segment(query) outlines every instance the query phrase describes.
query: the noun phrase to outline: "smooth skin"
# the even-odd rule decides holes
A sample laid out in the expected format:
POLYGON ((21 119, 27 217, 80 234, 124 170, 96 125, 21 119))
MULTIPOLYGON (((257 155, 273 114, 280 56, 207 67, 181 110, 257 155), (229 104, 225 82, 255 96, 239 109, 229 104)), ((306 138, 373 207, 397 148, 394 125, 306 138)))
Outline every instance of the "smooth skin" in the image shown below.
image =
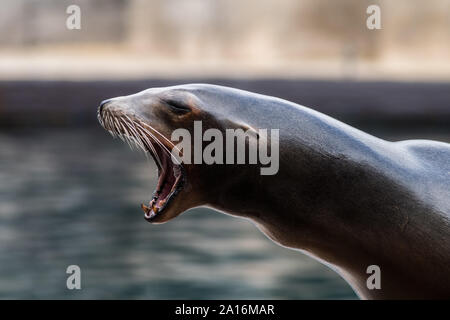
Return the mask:
POLYGON ((279 147, 280 157, 279 172, 274 175, 260 175, 260 167, 255 165, 186 165, 187 183, 163 214, 154 222, 166 222, 192 207, 207 206, 225 213, 249 219, 255 223, 262 232, 275 242, 283 246, 300 250, 334 269, 350 284, 362 299, 450 298, 450 144, 426 140, 414 140, 390 142, 375 137, 311 109, 280 99, 225 87, 202 84, 190 84, 172 87, 149 89, 136 94, 109 100, 109 107, 138 117, 154 127, 169 138, 174 129, 183 128, 193 131, 193 121, 202 121, 203 129, 216 128, 223 131, 228 128, 280 129, 279 147), (381 289, 368 289, 366 283, 369 276, 366 272, 369 265, 378 265, 381 271, 381 289), (189 108, 188 112, 178 113, 166 106, 169 100, 189 108))

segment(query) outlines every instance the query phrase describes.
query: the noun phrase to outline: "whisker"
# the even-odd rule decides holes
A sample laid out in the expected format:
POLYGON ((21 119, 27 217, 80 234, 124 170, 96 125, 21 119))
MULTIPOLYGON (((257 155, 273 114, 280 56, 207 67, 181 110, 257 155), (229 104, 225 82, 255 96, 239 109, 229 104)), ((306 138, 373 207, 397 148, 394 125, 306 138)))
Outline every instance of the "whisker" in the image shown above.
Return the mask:
MULTIPOLYGON (((172 155, 171 151, 160 141, 150 132, 146 129, 139 125, 141 124, 137 123, 135 124, 140 127, 140 128, 154 139, 156 143, 162 147, 169 155, 169 156, 177 162, 177 164, 180 164, 178 160, 174 157, 172 155)), ((171 144, 173 145, 172 142, 171 144)))
MULTIPOLYGON (((129 129, 130 131, 130 136, 134 142, 134 143, 138 145, 142 148, 142 143, 140 140, 140 136, 136 131, 134 127, 133 123, 129 123, 128 121, 124 120, 124 121, 129 129)), ((146 151, 144 147, 144 151, 147 152, 147 149, 146 151)))
POLYGON ((143 125, 148 127, 158 134, 160 136, 171 145, 172 148, 176 148, 179 152, 180 151, 173 143, 172 141, 167 138, 157 130, 151 126, 145 123, 141 122, 143 125))
POLYGON ((163 166, 159 155, 156 151, 152 143, 151 144, 151 140, 150 142, 147 137, 143 136, 143 137, 145 140, 147 145, 151 147, 152 150, 154 155, 155 155, 156 159, 157 160, 159 164, 161 169, 164 170, 164 166, 163 166))
POLYGON ((167 142, 172 149, 175 148, 181 155, 181 151, 167 138, 157 130, 139 119, 132 120, 128 115, 124 114, 116 115, 110 112, 105 111, 97 114, 100 124, 114 137, 118 137, 127 143, 132 150, 135 145, 140 150, 142 150, 148 159, 148 152, 151 151, 156 161, 161 169, 164 170, 161 159, 155 148, 154 143, 161 147, 164 152, 167 152, 170 157, 178 164, 180 164, 177 158, 173 156, 171 150, 154 135, 156 134, 167 142))
POLYGON ((138 139, 142 140, 142 143, 146 144, 148 148, 150 148, 154 155, 160 167, 163 168, 163 166, 161 160, 152 143, 145 134, 140 131, 136 126, 136 122, 131 121, 126 115, 124 116, 128 119, 127 123, 129 127, 132 131, 134 136, 138 139))
POLYGON ((127 125, 124 121, 120 120, 120 123, 121 127, 125 134, 124 137, 126 142, 130 148, 131 149, 133 150, 131 142, 129 138, 130 133, 129 132, 127 129, 127 125))
POLYGON ((167 151, 170 153, 170 151, 150 132, 141 126, 140 125, 138 122, 134 121, 133 121, 126 115, 124 115, 133 126, 136 130, 138 130, 140 134, 136 134, 139 136, 142 135, 141 129, 144 133, 144 136, 149 135, 155 142, 156 143, 161 146, 167 151), (141 130, 138 129, 140 128, 141 130))

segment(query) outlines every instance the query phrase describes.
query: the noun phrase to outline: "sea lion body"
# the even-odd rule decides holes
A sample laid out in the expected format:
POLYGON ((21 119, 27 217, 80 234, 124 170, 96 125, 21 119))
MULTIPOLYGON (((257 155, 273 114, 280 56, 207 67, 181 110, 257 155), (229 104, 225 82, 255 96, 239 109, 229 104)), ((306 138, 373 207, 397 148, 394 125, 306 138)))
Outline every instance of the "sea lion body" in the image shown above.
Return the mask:
POLYGON ((253 128, 279 129, 279 170, 277 174, 264 176, 252 165, 193 165, 185 166, 187 184, 164 214, 156 222, 165 222, 191 207, 204 205, 229 214, 250 219, 272 240, 284 246, 300 250, 320 260, 341 274, 362 298, 450 298, 450 145, 440 142, 421 140, 390 142, 375 137, 311 109, 280 99, 220 86, 193 84, 164 88, 150 89, 134 95, 108 100, 109 108, 134 114, 143 121, 155 125, 167 138, 174 129, 181 127, 191 130, 193 121, 202 120, 210 128, 246 127, 253 128), (160 101, 168 98, 189 105, 190 112, 175 115, 162 109, 160 101), (379 266, 381 273, 381 289, 369 289, 367 268, 372 265, 379 266))

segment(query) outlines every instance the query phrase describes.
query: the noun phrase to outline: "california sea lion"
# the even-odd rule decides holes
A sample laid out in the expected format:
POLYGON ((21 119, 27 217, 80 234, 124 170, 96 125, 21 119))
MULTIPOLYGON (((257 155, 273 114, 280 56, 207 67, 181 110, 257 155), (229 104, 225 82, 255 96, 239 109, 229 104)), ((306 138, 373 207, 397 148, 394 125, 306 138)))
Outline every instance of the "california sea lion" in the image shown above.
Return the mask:
POLYGON ((281 245, 303 251, 328 265, 344 277, 362 298, 450 298, 450 144, 421 140, 390 142, 377 138, 311 109, 280 99, 224 87, 200 84, 192 84, 163 88, 152 88, 133 95, 115 98, 102 102, 98 114, 101 124, 112 133, 131 140, 152 154, 159 168, 159 180, 154 198, 148 206, 143 206, 147 220, 156 223, 166 222, 188 209, 197 206, 208 206, 225 213, 250 219, 271 239, 281 245), (223 131, 227 128, 279 128, 279 172, 274 175, 261 175, 256 165, 178 164, 170 160, 169 152, 174 145, 170 140, 171 134, 177 128, 191 129, 195 120, 202 120, 203 129, 216 128, 223 131), (381 271, 381 289, 368 289, 366 268, 371 265, 378 265, 381 271))

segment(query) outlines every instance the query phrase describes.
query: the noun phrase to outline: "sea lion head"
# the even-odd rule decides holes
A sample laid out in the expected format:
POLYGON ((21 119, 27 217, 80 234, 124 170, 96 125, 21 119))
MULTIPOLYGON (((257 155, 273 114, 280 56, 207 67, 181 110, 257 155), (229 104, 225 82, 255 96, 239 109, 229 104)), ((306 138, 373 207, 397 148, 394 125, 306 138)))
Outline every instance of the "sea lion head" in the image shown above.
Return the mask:
MULTIPOLYGON (((213 163, 194 163, 194 143, 191 144, 191 163, 182 160, 173 154, 185 155, 189 148, 180 149, 172 139, 173 133, 178 129, 185 129, 193 138, 195 134, 195 122, 201 122, 202 133, 209 129, 214 129, 224 133, 226 129, 237 129, 248 130, 252 128, 239 121, 235 121, 225 103, 223 96, 216 96, 223 91, 214 92, 214 86, 202 85, 184 85, 164 88, 151 88, 132 95, 117 97, 103 101, 98 108, 98 118, 101 125, 113 135, 134 144, 152 156, 158 168, 158 182, 153 196, 148 205, 141 205, 144 212, 146 220, 152 223, 161 223, 169 221, 183 212, 191 208, 212 203, 221 193, 227 184, 231 188, 233 184, 245 179, 244 175, 257 171, 256 167, 245 170, 239 169, 235 166, 213 163)), ((227 157, 224 150, 223 158, 227 157)))

